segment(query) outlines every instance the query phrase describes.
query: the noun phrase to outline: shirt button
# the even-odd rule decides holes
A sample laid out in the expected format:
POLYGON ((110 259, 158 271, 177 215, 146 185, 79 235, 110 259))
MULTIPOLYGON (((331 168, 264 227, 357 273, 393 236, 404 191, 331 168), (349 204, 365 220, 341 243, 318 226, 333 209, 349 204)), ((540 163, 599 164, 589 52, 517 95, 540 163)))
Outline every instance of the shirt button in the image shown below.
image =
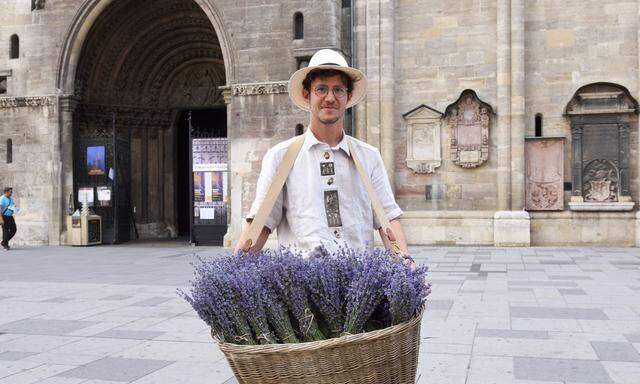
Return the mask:
POLYGON ((336 229, 334 232, 335 237, 339 239, 340 238, 340 234, 336 229))
POLYGON ((329 185, 331 185, 335 182, 334 178, 330 178, 327 180, 327 184, 329 185))
POLYGON ((330 153, 328 152, 324 152, 324 157, 325 159, 329 159, 330 157, 330 153))

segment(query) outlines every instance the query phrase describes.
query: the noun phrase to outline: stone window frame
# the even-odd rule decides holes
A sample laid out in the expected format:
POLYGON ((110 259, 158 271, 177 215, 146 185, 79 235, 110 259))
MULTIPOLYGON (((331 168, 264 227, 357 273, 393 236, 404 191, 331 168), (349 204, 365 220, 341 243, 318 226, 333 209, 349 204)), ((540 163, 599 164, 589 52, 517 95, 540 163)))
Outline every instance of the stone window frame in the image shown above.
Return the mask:
POLYGON ((10 37, 9 59, 19 59, 20 55, 20 39, 18 35, 13 33, 10 37))
POLYGON ((10 138, 6 140, 6 163, 9 164, 13 163, 13 145, 12 138, 11 140, 10 138))
POLYGON ((534 132, 535 137, 543 137, 543 114, 541 113, 536 113, 534 118, 535 134, 534 132))
POLYGON ((293 20, 293 39, 296 40, 300 40, 304 39, 304 16, 302 12, 299 11, 294 13, 293 20))

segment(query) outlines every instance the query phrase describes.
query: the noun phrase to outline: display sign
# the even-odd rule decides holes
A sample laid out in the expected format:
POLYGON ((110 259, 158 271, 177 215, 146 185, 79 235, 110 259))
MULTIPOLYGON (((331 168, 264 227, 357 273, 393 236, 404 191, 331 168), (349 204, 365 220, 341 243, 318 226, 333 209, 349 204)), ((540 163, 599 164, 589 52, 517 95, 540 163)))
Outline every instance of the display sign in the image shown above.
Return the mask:
POLYGON ((93 176, 96 175, 105 175, 106 171, 105 152, 105 146, 95 146, 93 147, 87 147, 87 162, 88 174, 93 176))
POLYGON ((93 206, 94 204, 94 188, 92 187, 86 187, 84 188, 79 188, 78 193, 78 200, 81 204, 85 204, 89 206, 93 206))
POLYGON ((227 171, 228 156, 227 155, 227 138, 204 138, 200 139, 192 139, 193 170, 194 172, 201 171, 227 171))
POLYGON ((101 186, 96 188, 98 201, 99 201, 99 205, 103 207, 107 207, 111 206, 112 194, 111 187, 107 186, 101 186))

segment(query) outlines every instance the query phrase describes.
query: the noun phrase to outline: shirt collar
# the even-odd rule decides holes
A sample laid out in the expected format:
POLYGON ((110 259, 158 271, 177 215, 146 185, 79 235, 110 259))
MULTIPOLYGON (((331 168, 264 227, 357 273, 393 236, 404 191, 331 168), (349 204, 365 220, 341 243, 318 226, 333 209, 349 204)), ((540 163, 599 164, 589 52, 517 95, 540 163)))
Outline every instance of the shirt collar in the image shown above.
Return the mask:
MULTIPOLYGON (((303 144, 303 150, 307 151, 316 145, 326 144, 318 140, 311 130, 307 128, 304 134, 306 135, 305 140, 303 144)), ((342 149, 348 156, 351 156, 348 143, 348 136, 343 132, 343 138, 334 148, 342 149)))

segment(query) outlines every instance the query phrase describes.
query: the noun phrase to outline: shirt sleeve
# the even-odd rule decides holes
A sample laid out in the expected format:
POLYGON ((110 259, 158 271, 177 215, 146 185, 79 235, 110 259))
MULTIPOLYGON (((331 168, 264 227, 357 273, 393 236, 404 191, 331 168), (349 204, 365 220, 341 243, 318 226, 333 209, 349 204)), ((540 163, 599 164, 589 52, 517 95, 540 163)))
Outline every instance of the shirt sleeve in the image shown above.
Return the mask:
MULTIPOLYGON (((270 149, 263 158, 261 170, 257 183, 256 190, 256 195, 249 212, 245 219, 253 219, 264 200, 282 159, 277 159, 276 150, 270 149)), ((273 232, 274 230, 279 224, 282 218, 283 213, 284 187, 276 199, 274 206, 265 223, 265 226, 273 232)))
MULTIPOLYGON (((370 172, 370 176, 374 188, 389 221, 396 219, 402 215, 403 211, 396 202, 392 191, 387 172, 380 154, 378 150, 372 153, 373 161, 371 162, 373 166, 370 172)), ((381 225, 374 212, 374 220, 373 225, 374 229, 380 229, 381 225)))

